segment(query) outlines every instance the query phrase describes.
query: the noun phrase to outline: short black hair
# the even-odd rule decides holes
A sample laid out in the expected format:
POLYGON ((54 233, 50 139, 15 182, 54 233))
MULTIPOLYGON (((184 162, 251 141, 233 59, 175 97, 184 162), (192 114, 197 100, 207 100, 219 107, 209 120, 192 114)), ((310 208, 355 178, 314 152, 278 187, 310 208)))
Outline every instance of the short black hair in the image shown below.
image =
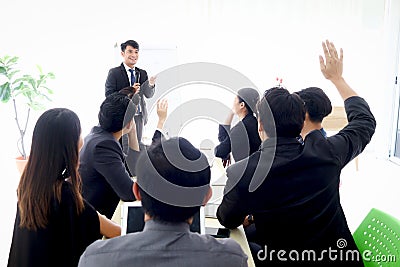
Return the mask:
POLYGON ((240 104, 241 103, 244 102, 246 108, 248 112, 248 113, 253 114, 256 110, 256 105, 260 98, 259 93, 256 89, 252 88, 240 88, 242 89, 238 90, 237 96, 240 104))
POLYGON ((127 41, 121 44, 121 51, 124 52, 127 46, 132 46, 134 48, 139 50, 139 45, 136 41, 132 40, 127 40, 127 41))
POLYGON ((133 118, 136 108, 132 102, 125 93, 116 92, 106 97, 106 99, 102 102, 98 116, 100 127, 104 130, 108 132, 113 133, 117 132, 123 129, 133 118))
POLYGON ((200 207, 209 188, 211 174, 209 165, 206 157, 186 139, 181 137, 175 137, 167 140, 162 140, 153 144, 145 151, 140 156, 137 163, 137 181, 142 200, 142 206, 145 212, 153 218, 151 219, 165 222, 183 222, 192 217, 198 212, 200 207), (179 199, 181 204, 171 203, 170 198, 179 199), (172 185, 177 191, 173 193, 169 192, 169 185, 172 185), (163 196, 157 195, 157 192, 163 192, 163 196))
POLYGON ((303 127, 305 116, 305 109, 304 104, 300 97, 296 93, 291 94, 287 89, 279 87, 273 87, 273 88, 266 90, 263 97, 257 105, 258 115, 261 123, 268 137, 298 137, 303 127))
POLYGON ((306 111, 309 115, 310 121, 315 122, 321 122, 325 117, 331 113, 332 109, 331 101, 321 88, 315 87, 309 87, 302 90, 297 93, 304 102, 306 111))

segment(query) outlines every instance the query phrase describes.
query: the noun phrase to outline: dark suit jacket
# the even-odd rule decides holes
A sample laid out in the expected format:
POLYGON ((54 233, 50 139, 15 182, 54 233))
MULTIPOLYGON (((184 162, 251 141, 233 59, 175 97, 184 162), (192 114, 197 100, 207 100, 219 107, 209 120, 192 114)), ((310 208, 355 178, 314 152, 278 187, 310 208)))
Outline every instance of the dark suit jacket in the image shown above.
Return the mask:
MULTIPOLYGON (((125 68, 122 62, 121 65, 117 67, 110 69, 107 78, 105 85, 105 97, 124 88, 130 86, 129 79, 125 68)), ((135 66, 135 74, 136 78, 140 84, 140 94, 139 92, 140 100, 140 104, 142 108, 142 112, 143 120, 144 124, 146 124, 148 119, 148 112, 146 107, 146 103, 143 97, 150 98, 154 95, 155 91, 155 86, 149 86, 148 76, 146 71, 135 66)))
MULTIPOLYGON (((350 231, 340 202, 339 189, 340 172, 345 165, 363 151, 375 131, 376 123, 367 103, 361 97, 352 97, 344 101, 349 124, 337 134, 326 139, 319 129, 309 133, 304 141, 304 145, 298 142, 296 138, 286 138, 268 139, 262 143, 261 149, 249 157, 230 166, 227 170, 228 179, 223 200, 217 211, 217 216, 221 224, 229 228, 234 228, 240 225, 247 214, 253 214, 259 244, 268 246, 269 251, 273 250, 310 249, 319 250, 338 249, 336 242, 341 238, 346 239, 348 250, 357 249, 350 231), (259 188, 252 187, 260 184, 259 188), (249 185, 253 191, 249 190, 249 185)), ((334 264, 340 265, 341 261, 337 260, 334 264)))
MULTIPOLYGON (((80 160, 79 171, 82 179, 83 187, 82 193, 84 198, 99 212, 109 218, 111 218, 120 200, 127 201, 131 201, 135 200, 132 190, 133 181, 127 171, 124 164, 125 158, 120 143, 116 141, 112 134, 103 130, 102 128, 95 126, 91 131, 89 135, 85 137, 84 144, 80 153, 80 160)), ((140 152, 129 149, 126 159, 133 175, 135 175, 135 164, 140 152)))
MULTIPOLYGON (((139 156, 140 152, 133 150, 129 148, 127 156, 123 152, 120 143, 116 141, 112 134, 103 130, 103 129, 97 126, 93 127, 89 135, 85 137, 84 144, 80 153, 80 158, 79 171, 82 181, 82 195, 94 208, 102 214, 111 219, 114 212, 120 200, 127 201, 131 201, 135 200, 132 189, 133 181, 128 173, 124 164, 126 162, 132 175, 136 176, 136 163, 139 156)), ((163 138, 162 133, 156 130, 152 139, 153 143, 158 142, 163 138)))
POLYGON ((228 157, 230 152, 232 152, 232 155, 235 161, 241 160, 247 157, 259 149, 261 142, 258 132, 258 123, 256 118, 252 114, 248 114, 231 129, 230 130, 230 125, 219 125, 218 139, 220 142, 220 144, 216 146, 214 150, 215 156, 224 159, 228 157))

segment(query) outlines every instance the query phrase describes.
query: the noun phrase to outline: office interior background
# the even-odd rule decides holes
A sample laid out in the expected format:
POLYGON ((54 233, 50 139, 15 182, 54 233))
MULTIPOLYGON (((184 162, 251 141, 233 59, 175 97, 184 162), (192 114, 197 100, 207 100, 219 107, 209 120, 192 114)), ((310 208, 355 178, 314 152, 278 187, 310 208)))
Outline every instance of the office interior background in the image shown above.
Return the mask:
MULTIPOLYGON (((350 163, 343 172, 342 202, 351 230, 355 229, 370 208, 376 207, 400 218, 399 195, 395 190, 400 184, 398 176, 400 159, 399 87, 395 82, 399 75, 400 41, 400 0, 251 0, 155 1, 73 1, 62 2, 45 0, 29 1, 25 0, 17 1, 1 0, 1 29, 0 56, 11 55, 20 57, 20 67, 28 72, 34 72, 36 63, 41 65, 44 71, 53 71, 57 77, 47 83, 55 92, 46 108, 65 107, 76 112, 81 120, 83 137, 89 133, 91 127, 97 124, 97 115, 100 104, 104 98, 104 84, 109 69, 121 63, 119 44, 129 39, 137 40, 140 45, 140 55, 137 66, 147 70, 149 75, 155 75, 176 65, 198 62, 206 62, 220 64, 236 70, 250 79, 261 92, 277 84, 276 77, 282 78, 284 86, 292 92, 311 86, 322 87, 331 99, 333 105, 343 105, 340 96, 332 85, 320 73, 318 55, 322 54, 321 42, 328 39, 334 42, 337 48, 344 48, 344 78, 369 103, 377 121, 377 129, 372 141, 360 157, 360 170, 356 172, 350 163)), ((13 160, 18 153, 16 146, 18 131, 14 120, 12 103, 0 103, 0 158, 2 183, 0 197, 2 220, 0 248, 0 265, 6 265, 16 209, 16 189, 19 179, 13 160)), ((185 102, 199 98, 214 99, 229 108, 234 98, 216 85, 195 83, 182 86, 164 96, 170 101, 170 113, 185 102)), ((206 139, 217 143, 217 122, 206 118, 198 118, 182 125, 178 132, 198 146, 206 139)), ((32 113, 26 139, 28 149, 35 121, 43 111, 32 113)), ((148 137, 154 129, 156 115, 153 109, 144 135, 148 137)))

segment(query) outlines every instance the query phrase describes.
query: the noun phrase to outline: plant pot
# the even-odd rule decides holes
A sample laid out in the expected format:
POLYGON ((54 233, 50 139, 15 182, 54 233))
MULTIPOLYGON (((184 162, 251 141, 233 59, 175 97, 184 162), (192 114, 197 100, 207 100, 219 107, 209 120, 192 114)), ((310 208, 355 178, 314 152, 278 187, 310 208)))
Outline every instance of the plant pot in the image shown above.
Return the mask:
POLYGON ((16 165, 18 170, 20 174, 21 176, 23 172, 27 163, 28 159, 24 159, 22 158, 24 157, 20 156, 16 158, 16 165))

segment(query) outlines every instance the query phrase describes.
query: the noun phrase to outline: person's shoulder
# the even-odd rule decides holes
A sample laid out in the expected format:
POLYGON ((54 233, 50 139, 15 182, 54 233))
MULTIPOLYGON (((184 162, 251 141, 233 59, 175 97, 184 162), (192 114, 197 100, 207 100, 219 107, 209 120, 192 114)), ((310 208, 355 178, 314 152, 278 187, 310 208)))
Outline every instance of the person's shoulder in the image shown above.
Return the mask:
POLYGON ((252 114, 248 114, 244 117, 243 121, 252 122, 257 122, 257 118, 252 114))
POLYGON ((141 68, 135 66, 135 68, 142 74, 140 75, 146 74, 147 76, 147 71, 141 68))
POLYGON ((121 72, 122 74, 125 69, 125 68, 121 63, 121 65, 114 67, 110 68, 108 72, 107 79, 117 79, 119 76, 120 78, 121 72))
POLYGON ((110 69, 110 73, 112 71, 117 71, 118 69, 118 71, 122 69, 120 68, 124 68, 123 63, 120 64, 120 65, 113 67, 110 69))
POLYGON ((73 190, 72 185, 71 183, 67 181, 63 181, 62 186, 62 190, 61 188, 62 194, 62 201, 66 200, 71 201, 69 200, 73 199, 73 190))
POLYGON ((136 244, 135 240, 138 240, 137 233, 132 233, 132 234, 115 237, 110 239, 102 240, 98 240, 89 245, 86 249, 84 254, 86 257, 91 256, 107 255, 115 253, 117 254, 121 251, 134 249, 135 244, 136 244))
POLYGON ((113 147, 118 148, 119 144, 115 139, 112 134, 103 130, 99 127, 94 127, 90 133, 85 137, 84 142, 84 147, 90 147, 94 148, 99 147, 108 147, 112 148, 113 147))
POLYGON ((246 256, 239 244, 234 240, 230 238, 219 239, 212 237, 214 236, 206 235, 197 235, 199 238, 203 240, 203 244, 210 250, 216 253, 219 253, 235 255, 241 257, 246 257, 246 256))
POLYGON ((228 167, 227 171, 231 171, 235 172, 238 170, 243 170, 255 164, 257 165, 260 157, 261 151, 259 150, 257 151, 254 152, 254 153, 247 157, 241 160, 236 162, 228 167))
MULTIPOLYGON (((243 124, 244 123, 246 127, 252 127, 250 128, 257 127, 258 129, 258 122, 256 117, 252 114, 248 114, 248 116, 247 114, 243 120, 243 124)), ((258 135, 258 132, 257 133, 258 135)))

